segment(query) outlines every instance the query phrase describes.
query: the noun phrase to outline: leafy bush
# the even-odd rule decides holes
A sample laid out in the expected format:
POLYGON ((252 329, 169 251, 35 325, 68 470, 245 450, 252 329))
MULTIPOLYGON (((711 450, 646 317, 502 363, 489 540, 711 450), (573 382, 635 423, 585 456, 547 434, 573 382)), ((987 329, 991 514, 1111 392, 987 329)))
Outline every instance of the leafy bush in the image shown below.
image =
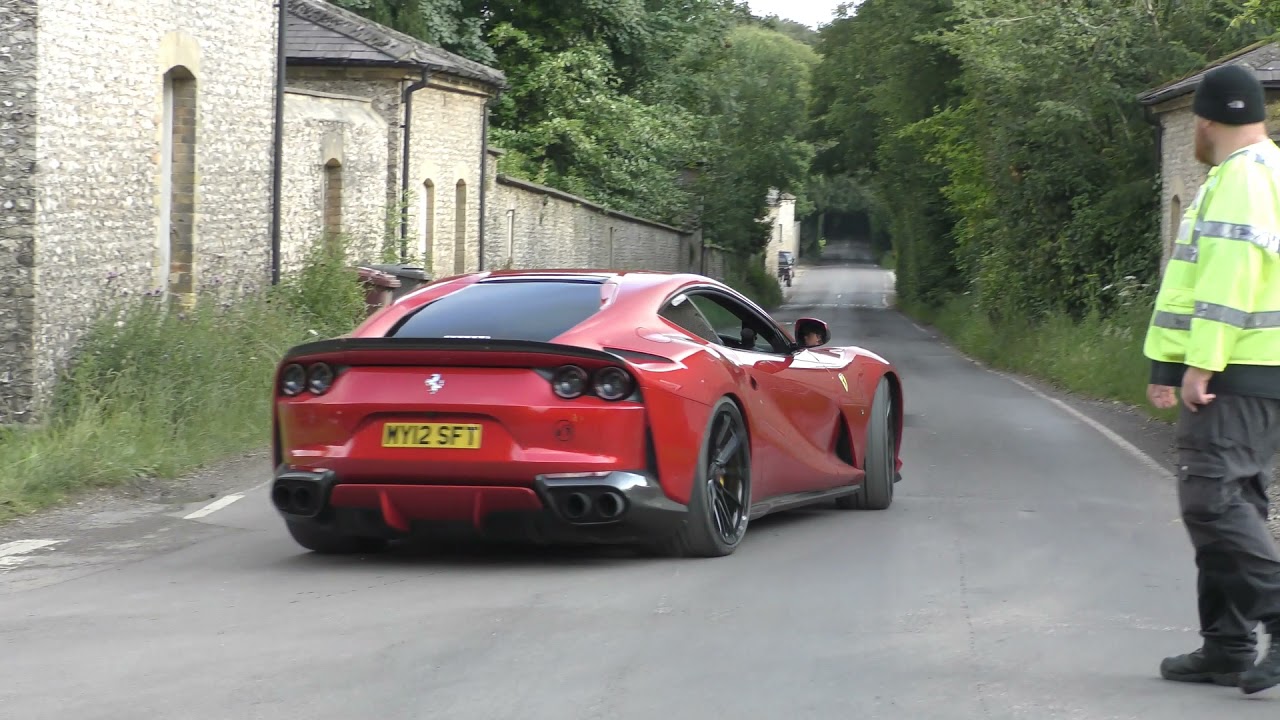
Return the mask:
POLYGON ((777 279, 766 270, 756 257, 749 261, 743 262, 731 256, 725 279, 727 284, 750 299, 768 312, 780 305, 783 299, 782 289, 777 279))

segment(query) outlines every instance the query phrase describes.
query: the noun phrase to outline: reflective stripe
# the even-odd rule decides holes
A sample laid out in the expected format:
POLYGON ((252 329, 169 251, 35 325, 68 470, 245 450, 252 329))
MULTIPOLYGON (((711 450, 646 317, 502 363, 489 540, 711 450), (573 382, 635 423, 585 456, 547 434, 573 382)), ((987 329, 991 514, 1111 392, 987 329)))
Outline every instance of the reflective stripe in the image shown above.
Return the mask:
POLYGON ((1243 329, 1267 329, 1280 328, 1280 311, 1267 311, 1251 313, 1221 305, 1197 301, 1193 314, 1174 313, 1166 311, 1156 311, 1153 321, 1154 326, 1166 329, 1190 331, 1192 320, 1196 318, 1220 323, 1243 329))
POLYGON ((1196 225, 1189 243, 1175 243, 1171 258, 1195 264, 1198 260, 1198 246, 1201 237, 1206 236, 1223 239, 1247 242, 1269 252, 1280 253, 1280 233, 1261 230, 1255 226, 1243 224, 1199 220, 1196 225))
POLYGON ((1213 237, 1248 242, 1270 252, 1280 252, 1280 233, 1268 232, 1251 225, 1210 221, 1201 222, 1200 232, 1201 236, 1207 235, 1213 237))
MULTIPOLYGON (((1198 247, 1200 238, 1205 235, 1217 238, 1249 242, 1260 248, 1271 252, 1280 253, 1280 232, 1265 231, 1250 225, 1205 220, 1204 215, 1207 205, 1209 191, 1218 178, 1214 177, 1209 179, 1201 188, 1197 198, 1199 209, 1190 240, 1188 244, 1176 243, 1171 258, 1195 264, 1198 260, 1198 247)), ((1280 173, 1280 157, 1253 149, 1246 148, 1238 151, 1224 160, 1220 168, 1236 156, 1244 154, 1252 161, 1280 173)), ((1180 238, 1184 232, 1180 229, 1180 238)))
POLYGON ((1245 148, 1238 151, 1226 159, 1229 160, 1237 154, 1247 154, 1252 161, 1262 165, 1270 169, 1280 171, 1280 159, 1272 155, 1265 154, 1258 150, 1245 148))

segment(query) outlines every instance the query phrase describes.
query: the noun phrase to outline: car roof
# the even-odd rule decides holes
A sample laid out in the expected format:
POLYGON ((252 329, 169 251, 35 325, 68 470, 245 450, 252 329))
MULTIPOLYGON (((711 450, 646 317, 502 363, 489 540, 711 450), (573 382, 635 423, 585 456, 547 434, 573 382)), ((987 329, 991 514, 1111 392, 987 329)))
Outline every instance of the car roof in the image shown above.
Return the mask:
POLYGON ((712 278, 692 273, 644 270, 568 269, 553 269, 485 271, 471 274, 477 283, 530 280, 544 280, 612 282, 627 291, 657 291, 672 290, 691 283, 709 283, 719 286, 724 284, 712 278))
MULTIPOLYGON (((501 284, 505 282, 561 282, 612 283, 618 290, 608 312, 629 312, 639 306, 644 306, 658 298, 672 295, 695 286, 712 287, 736 296, 753 306, 755 302, 723 282, 707 276, 693 273, 645 270, 621 270, 569 268, 550 268, 545 269, 503 270, 471 272, 438 278, 397 299, 387 307, 396 309, 385 315, 380 313, 359 328, 359 332, 379 335, 404 318, 435 300, 472 286, 501 284)), ((762 312, 769 313, 756 306, 762 312)))

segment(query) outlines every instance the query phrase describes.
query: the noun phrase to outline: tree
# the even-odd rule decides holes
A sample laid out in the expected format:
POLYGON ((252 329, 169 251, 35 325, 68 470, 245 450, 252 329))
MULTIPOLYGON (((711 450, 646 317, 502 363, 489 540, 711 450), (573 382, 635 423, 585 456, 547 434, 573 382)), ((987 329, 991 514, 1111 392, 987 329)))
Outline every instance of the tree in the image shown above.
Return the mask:
POLYGON ((1160 253, 1156 133, 1136 101, 1138 92, 1184 75, 1263 36, 1277 2, 1246 2, 1254 15, 1241 15, 1237 0, 1133 0, 1101 3, 1093 0, 867 0, 820 32, 813 132, 818 149, 816 172, 851 176, 863 184, 884 210, 897 256, 898 296, 909 304, 938 304, 957 291, 971 293, 982 309, 996 319, 1113 311, 1126 279, 1149 283, 1156 277, 1160 253))
POLYGON ((468 13, 463 0, 332 0, 337 5, 362 15, 374 21, 481 63, 492 64, 497 57, 485 42, 483 22, 480 15, 468 13))

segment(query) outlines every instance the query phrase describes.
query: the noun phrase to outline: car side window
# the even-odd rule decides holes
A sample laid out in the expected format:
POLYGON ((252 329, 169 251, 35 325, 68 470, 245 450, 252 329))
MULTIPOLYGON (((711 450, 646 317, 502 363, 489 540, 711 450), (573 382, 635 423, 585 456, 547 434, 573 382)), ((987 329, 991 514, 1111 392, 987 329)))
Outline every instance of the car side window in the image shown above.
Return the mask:
POLYGON ((685 330, 711 343, 722 344, 713 327, 694 304, 690 302, 688 296, 682 294, 678 296, 662 308, 659 315, 685 330))
POLYGON ((774 354, 789 354, 791 344, 772 324, 759 317, 755 312, 726 296, 715 293, 690 293, 689 299, 709 321, 717 336, 716 343, 729 347, 756 352, 774 354))

